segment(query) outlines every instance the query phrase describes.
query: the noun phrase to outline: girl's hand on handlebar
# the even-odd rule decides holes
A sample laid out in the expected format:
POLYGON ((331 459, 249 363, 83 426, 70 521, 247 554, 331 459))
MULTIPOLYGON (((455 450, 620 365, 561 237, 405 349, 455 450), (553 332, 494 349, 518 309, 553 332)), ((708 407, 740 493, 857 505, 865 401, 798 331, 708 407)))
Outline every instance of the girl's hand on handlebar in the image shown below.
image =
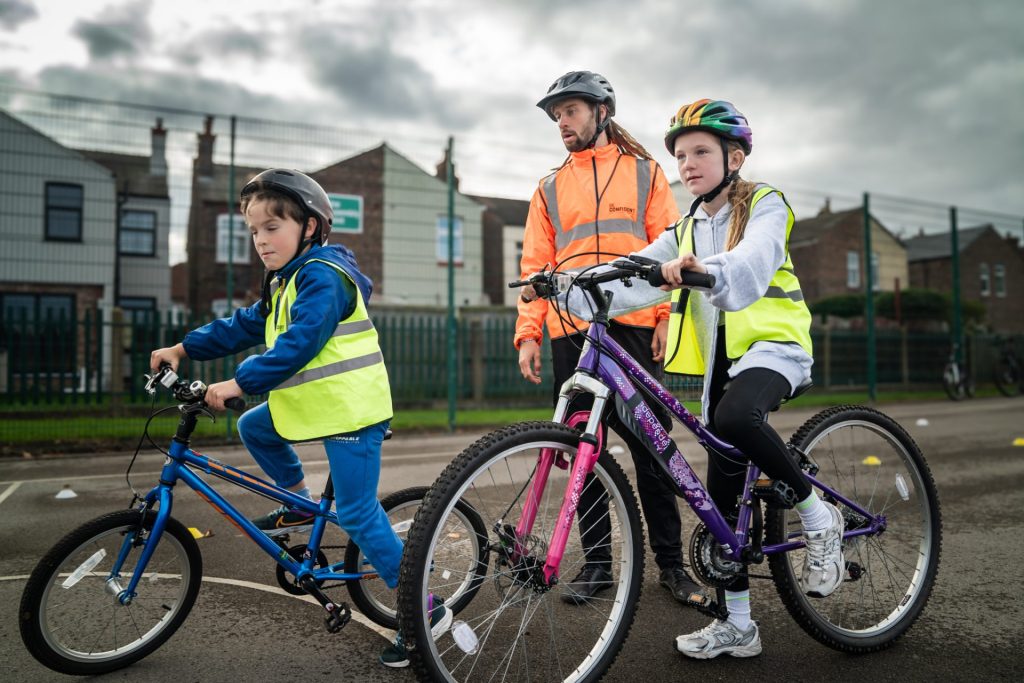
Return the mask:
POLYGON ((663 263, 661 267, 661 273, 667 284, 660 287, 663 291, 670 291, 683 286, 681 273, 685 270, 706 274, 707 270, 701 263, 694 254, 688 253, 675 259, 663 263))
POLYGON ((151 371, 155 372, 159 371, 161 364, 166 363, 170 365, 172 370, 177 371, 180 360, 187 357, 183 344, 179 343, 174 346, 158 349, 151 352, 150 363, 150 367, 151 371))
POLYGON ((212 384, 208 387, 205 397, 206 404, 211 408, 217 411, 223 411, 226 409, 224 404, 226 400, 235 397, 240 397, 244 393, 235 380, 229 380, 212 384))

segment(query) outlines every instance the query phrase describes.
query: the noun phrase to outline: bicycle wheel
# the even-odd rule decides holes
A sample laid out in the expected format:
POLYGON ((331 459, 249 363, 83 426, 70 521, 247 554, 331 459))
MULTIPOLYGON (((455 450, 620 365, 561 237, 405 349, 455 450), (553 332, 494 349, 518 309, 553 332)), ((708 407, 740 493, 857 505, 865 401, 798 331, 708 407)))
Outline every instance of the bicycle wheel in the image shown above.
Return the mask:
POLYGON ((112 580, 109 573, 128 537, 135 534, 141 514, 136 510, 121 510, 95 519, 70 532, 46 554, 31 574, 21 599, 19 618, 22 639, 29 652, 45 666, 65 674, 89 675, 105 673, 130 665, 155 651, 179 628, 194 604, 202 576, 202 560, 197 544, 188 530, 171 517, 147 566, 133 601, 123 606, 116 597, 129 580, 157 515, 149 510, 144 519, 142 537, 130 542, 120 575, 112 580))
POLYGON ((944 367, 942 379, 943 387, 948 396, 951 400, 958 401, 964 398, 966 394, 966 386, 961 373, 954 363, 950 362, 944 367))
POLYGON ((1009 397, 1014 396, 1021 391, 1021 379, 1019 376, 1019 371, 1015 364, 1005 357, 999 361, 995 367, 993 377, 994 382, 999 391, 1004 395, 1009 397))
POLYGON ((459 455, 436 480, 412 526, 403 559, 399 591, 402 627, 418 677, 434 680, 593 681, 601 677, 615 659, 631 628, 641 589, 644 558, 640 517, 635 495, 621 467, 605 452, 598 458, 590 485, 604 487, 608 511, 599 515, 608 528, 594 550, 610 552, 613 579, 610 587, 582 605, 560 599, 572 593, 565 585, 586 562, 575 523, 558 570, 563 583, 547 587, 539 577, 571 471, 554 465, 536 505, 537 513, 531 534, 520 537, 515 532, 531 485, 538 476, 538 459, 543 449, 553 449, 570 460, 576 452, 580 434, 563 425, 537 422, 512 425, 482 438, 459 455), (450 632, 434 642, 426 616, 429 595, 448 599, 453 585, 461 583, 459 569, 477 557, 465 538, 447 531, 461 502, 469 503, 482 517, 489 533, 484 570, 487 583, 464 609, 450 632))
MULTIPOLYGON (((486 564, 487 556, 486 542, 487 532, 481 517, 468 505, 460 501, 452 515, 446 533, 451 536, 457 535, 471 545, 465 555, 466 563, 458 574, 462 579, 461 583, 453 587, 447 603, 456 614, 470 601, 483 580, 483 573, 478 571, 478 567, 486 564)), ((361 612, 376 623, 391 629, 398 629, 397 604, 397 591, 387 588, 386 584, 376 577, 346 582, 346 586, 354 603, 361 612)), ((414 518, 428 489, 424 486, 405 489, 386 496, 380 503, 387 513, 393 529, 405 541, 414 518)), ((349 540, 345 554, 345 573, 366 571, 372 568, 357 544, 349 540)))
MULTIPOLYGON (((917 445, 899 424, 880 412, 861 406, 841 406, 828 409, 809 419, 790 440, 820 466, 817 479, 873 514, 885 516, 881 532, 847 537, 843 544, 847 573, 842 585, 828 598, 812 598, 803 594, 798 581, 804 557, 803 549, 770 556, 769 561, 776 588, 787 609, 805 631, 821 643, 845 652, 871 652, 891 646, 919 617, 930 596, 940 562, 941 540, 940 506, 932 475, 917 445)), ((796 511, 769 507, 766 519, 766 540, 770 545, 800 538, 803 534, 796 511)), ((844 517, 847 532, 867 529, 869 520, 825 493, 824 499, 837 505, 844 517)))

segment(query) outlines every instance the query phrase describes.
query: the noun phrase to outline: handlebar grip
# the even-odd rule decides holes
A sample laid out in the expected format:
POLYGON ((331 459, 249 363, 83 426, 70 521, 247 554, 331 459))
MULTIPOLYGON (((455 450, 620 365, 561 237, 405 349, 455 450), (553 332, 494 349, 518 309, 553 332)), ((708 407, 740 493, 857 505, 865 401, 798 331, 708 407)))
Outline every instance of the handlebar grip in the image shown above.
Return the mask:
POLYGON ((682 276, 683 284, 687 286, 693 286, 710 289, 714 287, 715 283, 715 277, 710 274, 694 272, 695 271, 683 271, 682 276))
POLYGON ((238 413, 242 413, 246 411, 247 405, 245 401, 240 397, 233 397, 226 400, 224 403, 226 407, 238 413))
MULTIPOLYGON (((685 286, 692 286, 710 289, 714 287, 715 279, 713 275, 691 271, 682 271, 682 281, 685 286)), ((659 266, 648 271, 647 278, 648 283, 653 287, 658 287, 662 285, 667 284, 659 266)))

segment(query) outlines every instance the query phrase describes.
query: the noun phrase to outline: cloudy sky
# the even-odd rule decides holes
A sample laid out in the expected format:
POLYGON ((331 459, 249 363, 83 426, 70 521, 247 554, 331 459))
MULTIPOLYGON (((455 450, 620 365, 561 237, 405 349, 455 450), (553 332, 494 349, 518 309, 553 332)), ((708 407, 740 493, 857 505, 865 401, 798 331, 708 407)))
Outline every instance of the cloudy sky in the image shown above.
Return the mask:
POLYGON ((557 75, 581 67, 602 72, 618 91, 618 120, 652 151, 674 180, 678 176, 660 138, 669 117, 682 103, 706 96, 734 101, 753 123, 756 147, 744 175, 790 188, 857 198, 864 190, 1024 216, 1024 3, 1019 0, 799 0, 704 2, 689 0, 486 1, 212 0, 0 0, 0 81, 46 92, 378 131, 384 136, 455 137, 463 187, 472 192, 528 197, 534 182, 565 155, 553 124, 534 105, 557 75))

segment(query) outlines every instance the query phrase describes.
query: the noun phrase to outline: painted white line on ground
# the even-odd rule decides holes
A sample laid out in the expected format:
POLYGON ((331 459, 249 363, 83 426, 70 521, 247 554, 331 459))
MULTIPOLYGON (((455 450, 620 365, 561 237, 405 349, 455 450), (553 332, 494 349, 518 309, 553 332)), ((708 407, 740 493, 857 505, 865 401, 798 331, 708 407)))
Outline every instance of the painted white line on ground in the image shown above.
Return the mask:
MULTIPOLYGON (((16 480, 0 480, 0 486, 7 484, 68 482, 69 481, 121 478, 125 476, 124 471, 114 474, 76 475, 59 477, 39 478, 16 480)), ((404 460, 418 460, 445 457, 451 458, 455 457, 449 450, 444 452, 424 453, 405 455, 396 455, 385 456, 384 462, 385 466, 393 461, 404 460)), ((325 460, 303 460, 303 468, 329 467, 329 462, 325 460)), ((156 477, 160 475, 160 471, 152 471, 150 472, 132 472, 132 478, 156 477)), ((245 471, 261 471, 258 465, 251 464, 232 467, 245 471)), ((203 472, 198 468, 194 468, 198 471, 203 472)))
POLYGON ((19 488, 22 482, 20 481, 14 481, 0 496, 0 503, 2 503, 18 488, 19 488))
MULTIPOLYGON (((243 580, 205 576, 201 578, 203 582, 241 587, 297 599, 320 607, 319 603, 312 597, 308 595, 297 596, 286 592, 278 586, 271 586, 243 580)), ((375 632, 390 642, 394 635, 394 631, 389 630, 373 622, 359 612, 353 610, 351 614, 352 620, 359 623, 368 629, 375 632)), ((26 581, 30 575, 13 575, 11 576, 0 576, 0 582, 7 581, 26 581)))

